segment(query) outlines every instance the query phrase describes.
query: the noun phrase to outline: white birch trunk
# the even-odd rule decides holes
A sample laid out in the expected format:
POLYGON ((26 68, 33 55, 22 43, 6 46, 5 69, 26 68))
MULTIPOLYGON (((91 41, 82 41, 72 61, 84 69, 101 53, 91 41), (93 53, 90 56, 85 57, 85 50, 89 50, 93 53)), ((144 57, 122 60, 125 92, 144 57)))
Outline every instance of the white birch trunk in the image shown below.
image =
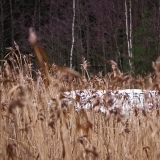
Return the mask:
POLYGON ((128 26, 128 11, 127 4, 126 0, 125 1, 125 12, 126 26, 126 34, 127 38, 128 52, 128 56, 130 56, 130 52, 129 47, 130 49, 129 37, 128 32, 129 34, 128 29, 129 31, 128 26))
MULTIPOLYGON (((132 49, 132 7, 131 0, 129 2, 129 8, 130 22, 130 36, 129 37, 130 47, 131 50, 132 49)), ((132 52, 130 49, 130 55, 132 57, 133 57, 132 52)))
POLYGON ((73 15, 72 28, 72 44, 70 54, 70 70, 72 68, 72 64, 73 54, 74 43, 75 39, 74 35, 75 21, 75 0, 73 0, 73 15))
MULTIPOLYGON (((131 7, 132 7, 131 4, 131 0, 129 2, 129 16, 128 13, 127 1, 125 0, 125 12, 126 26, 126 32, 127 40, 128 54, 129 58, 132 58, 133 56, 131 51, 132 45, 132 15, 131 10, 132 12, 131 7)), ((133 66, 132 67, 132 63, 129 59, 129 62, 130 70, 134 69, 132 68, 133 66)))

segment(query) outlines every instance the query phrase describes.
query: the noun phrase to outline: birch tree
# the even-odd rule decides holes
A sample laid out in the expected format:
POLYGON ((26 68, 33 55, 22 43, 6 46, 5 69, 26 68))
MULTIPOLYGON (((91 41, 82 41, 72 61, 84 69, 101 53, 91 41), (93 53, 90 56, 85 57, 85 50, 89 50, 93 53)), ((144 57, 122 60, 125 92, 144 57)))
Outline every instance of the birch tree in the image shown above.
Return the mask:
POLYGON ((129 0, 129 5, 128 5, 126 0, 125 1, 125 12, 126 26, 126 31, 127 43, 128 55, 129 59, 129 63, 130 71, 134 70, 133 69, 133 65, 130 59, 131 58, 133 58, 132 51, 131 52, 132 46, 132 7, 131 0, 129 0))
POLYGON ((70 67, 71 69, 73 64, 72 63, 73 55, 74 43, 75 39, 74 35, 75 23, 75 0, 73 0, 73 15, 72 28, 72 42, 70 54, 70 67))

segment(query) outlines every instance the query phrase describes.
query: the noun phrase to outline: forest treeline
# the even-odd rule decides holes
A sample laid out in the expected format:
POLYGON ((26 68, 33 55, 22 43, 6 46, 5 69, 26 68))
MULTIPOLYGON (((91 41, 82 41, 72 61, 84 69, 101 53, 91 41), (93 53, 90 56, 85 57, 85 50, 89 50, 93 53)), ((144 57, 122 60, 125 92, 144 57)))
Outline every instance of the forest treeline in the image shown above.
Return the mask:
MULTIPOLYGON (((75 0, 74 44, 73 51, 73 67, 79 71, 82 63, 82 57, 85 57, 90 64, 89 71, 95 74, 101 71, 105 74, 110 70, 107 60, 112 60, 116 61, 120 69, 124 72, 128 72, 132 69, 136 75, 139 74, 145 74, 152 71, 152 61, 156 60, 160 53, 160 0, 80 0, 75 0)), ((33 51, 28 42, 28 31, 31 26, 38 33, 38 43, 45 49, 48 54, 50 62, 55 64, 70 66, 70 53, 72 44, 73 2, 72 0, 27 0, 29 1, 21 0, 0 0, 0 60, 9 52, 5 49, 8 47, 14 47, 14 41, 18 44, 22 54, 28 54, 33 52, 33 51)))

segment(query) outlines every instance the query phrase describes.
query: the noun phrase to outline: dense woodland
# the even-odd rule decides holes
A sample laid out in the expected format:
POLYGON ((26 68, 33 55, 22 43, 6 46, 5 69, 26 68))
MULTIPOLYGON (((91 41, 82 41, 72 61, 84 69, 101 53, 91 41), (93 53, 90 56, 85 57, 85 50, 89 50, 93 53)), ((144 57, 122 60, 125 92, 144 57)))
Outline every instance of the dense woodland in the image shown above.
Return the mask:
POLYGON ((109 65, 107 61, 112 59, 117 62, 120 69, 124 72, 134 71, 134 74, 140 74, 142 75, 152 71, 152 61, 156 60, 160 53, 160 0, 86 0, 57 0, 59 1, 51 0, 2 0, 0 0, 0 59, 3 59, 8 52, 7 47, 14 47, 14 41, 18 44, 22 54, 31 54, 33 51, 28 42, 28 31, 30 27, 33 27, 39 36, 38 42, 47 52, 51 63, 55 63, 59 65, 63 65, 70 66, 71 47, 73 46, 73 67, 79 71, 82 63, 82 57, 85 57, 90 64, 89 69, 91 73, 95 74, 101 71, 105 74, 110 70, 109 65), (73 21, 74 14, 75 12, 75 21, 73 21), (74 8, 74 1, 75 3, 75 11, 74 8), (74 37, 74 44, 73 41, 73 35, 74 37))

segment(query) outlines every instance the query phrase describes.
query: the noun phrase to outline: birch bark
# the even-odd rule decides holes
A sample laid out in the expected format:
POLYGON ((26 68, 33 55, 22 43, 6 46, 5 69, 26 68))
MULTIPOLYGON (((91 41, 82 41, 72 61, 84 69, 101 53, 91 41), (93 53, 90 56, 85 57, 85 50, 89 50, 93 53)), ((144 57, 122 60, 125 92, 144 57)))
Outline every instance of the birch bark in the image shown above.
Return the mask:
POLYGON ((70 54, 70 68, 71 70, 73 63, 72 65, 73 61, 72 63, 73 59, 72 61, 73 57, 73 52, 75 37, 74 36, 75 22, 75 0, 73 0, 73 15, 72 28, 72 44, 70 54))
POLYGON ((128 10, 127 1, 125 0, 125 12, 126 26, 126 33, 127 41, 127 45, 128 49, 127 47, 128 52, 129 62, 130 71, 133 71, 133 65, 130 59, 131 58, 133 58, 132 51, 131 52, 132 46, 132 9, 131 0, 129 0, 129 13, 128 15, 128 10))
MULTIPOLYGON (((130 30, 129 37, 130 49, 131 49, 132 49, 132 5, 131 0, 129 2, 129 12, 130 26, 129 24, 130 30)), ((130 56, 133 57, 132 52, 131 50, 130 51, 130 56)))

